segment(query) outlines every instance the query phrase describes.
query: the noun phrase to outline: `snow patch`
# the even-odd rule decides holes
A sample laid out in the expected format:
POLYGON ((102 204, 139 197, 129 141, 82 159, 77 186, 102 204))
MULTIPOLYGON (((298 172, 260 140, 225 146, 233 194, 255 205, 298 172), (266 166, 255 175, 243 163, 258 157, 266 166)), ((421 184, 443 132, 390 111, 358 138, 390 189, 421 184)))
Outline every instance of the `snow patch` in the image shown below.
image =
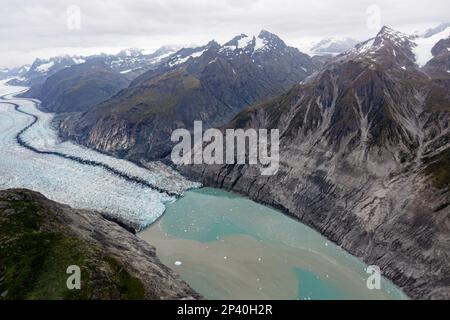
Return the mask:
POLYGON ((120 71, 121 74, 125 74, 129 73, 133 71, 133 69, 130 69, 126 70, 120 71))
POLYGON ((252 41, 252 38, 248 37, 244 37, 240 39, 239 38, 238 43, 236 49, 242 48, 246 48, 252 41))
POLYGON ((178 65, 186 62, 191 58, 196 58, 201 56, 206 50, 200 50, 202 51, 195 52, 183 58, 182 58, 179 56, 177 56, 177 59, 173 61, 169 62, 169 66, 172 67, 176 65, 178 65))
POLYGON ((74 56, 73 60, 75 64, 81 64, 86 62, 86 60, 82 58, 75 58, 74 56))
POLYGON ((267 41, 266 40, 259 37, 257 37, 255 43, 255 45, 254 50, 257 51, 262 49, 267 45, 267 41))
POLYGON ((50 61, 50 62, 42 64, 37 67, 36 68, 37 71, 41 73, 43 73, 48 72, 50 68, 54 66, 54 62, 52 61, 50 61))
POLYGON ((439 40, 444 39, 450 37, 450 27, 448 27, 442 31, 427 38, 418 38, 413 42, 417 45, 413 48, 413 52, 416 57, 416 62, 420 67, 424 66, 427 62, 433 58, 431 51, 434 46, 439 40))

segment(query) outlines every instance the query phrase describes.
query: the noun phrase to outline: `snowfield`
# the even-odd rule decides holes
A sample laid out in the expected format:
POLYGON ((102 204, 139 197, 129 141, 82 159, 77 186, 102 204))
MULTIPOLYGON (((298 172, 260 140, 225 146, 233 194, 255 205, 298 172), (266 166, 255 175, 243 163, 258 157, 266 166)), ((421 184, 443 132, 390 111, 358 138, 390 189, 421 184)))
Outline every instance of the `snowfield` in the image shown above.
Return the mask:
POLYGON ((429 37, 420 37, 414 40, 416 46, 412 49, 416 57, 416 61, 419 66, 424 66, 433 57, 431 51, 434 46, 439 40, 444 39, 450 37, 450 26, 438 33, 435 34, 429 37))
POLYGON ((126 175, 138 178, 171 194, 182 195, 187 189, 199 187, 200 185, 187 180, 168 167, 160 163, 149 163, 146 169, 125 160, 117 159, 69 142, 60 142, 55 131, 49 126, 54 115, 38 111, 35 101, 10 97, 25 88, 6 86, 3 81, 0 85, 0 96, 8 95, 5 100, 0 100, 0 145, 2 149, 0 160, 0 189, 15 188, 27 188, 40 192, 50 199, 78 208, 91 209, 111 214, 142 230, 162 215, 165 209, 165 203, 176 200, 174 196, 123 178, 101 167, 82 164, 75 161, 54 155, 38 154, 19 145, 16 140, 17 133, 34 121, 33 117, 15 110, 15 106, 7 102, 19 104, 19 110, 36 116, 39 120, 21 135, 23 141, 40 151, 52 151, 102 163, 126 175))

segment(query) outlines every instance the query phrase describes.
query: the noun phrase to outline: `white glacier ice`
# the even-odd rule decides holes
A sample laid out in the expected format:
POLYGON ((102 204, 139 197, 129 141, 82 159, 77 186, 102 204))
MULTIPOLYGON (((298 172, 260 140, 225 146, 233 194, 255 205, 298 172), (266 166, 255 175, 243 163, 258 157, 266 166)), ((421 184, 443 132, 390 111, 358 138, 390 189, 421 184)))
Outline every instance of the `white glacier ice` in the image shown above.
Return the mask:
MULTIPOLYGON (((176 200, 174 195, 182 195, 186 189, 199 187, 199 184, 191 182, 161 163, 149 163, 146 169, 125 160, 117 159, 69 142, 59 142, 56 132, 50 126, 53 114, 40 112, 33 101, 8 96, 8 101, 0 100, 0 145, 2 150, 0 160, 0 189, 13 188, 27 188, 40 192, 50 199, 79 208, 91 209, 110 214, 140 228, 146 227, 162 215, 165 209, 165 203, 176 200), (21 135, 22 140, 27 144, 41 151, 51 151, 104 164, 125 175, 144 181, 155 188, 123 178, 101 167, 83 164, 56 155, 38 154, 19 145, 16 140, 17 133, 34 121, 33 117, 18 111, 26 112, 37 117, 38 121, 21 135), (7 102, 19 104, 19 111, 12 105, 7 102), (167 193, 157 191, 156 189, 167 190, 167 193)), ((7 86, 3 81, 0 85, 0 96, 16 93, 25 88, 7 86)))
POLYGON ((432 55, 431 51, 434 46, 439 40, 444 39, 450 37, 450 26, 438 33, 434 34, 429 37, 419 37, 414 40, 415 44, 413 51, 416 57, 416 61, 419 66, 424 66, 428 61, 432 59, 433 55, 432 55))

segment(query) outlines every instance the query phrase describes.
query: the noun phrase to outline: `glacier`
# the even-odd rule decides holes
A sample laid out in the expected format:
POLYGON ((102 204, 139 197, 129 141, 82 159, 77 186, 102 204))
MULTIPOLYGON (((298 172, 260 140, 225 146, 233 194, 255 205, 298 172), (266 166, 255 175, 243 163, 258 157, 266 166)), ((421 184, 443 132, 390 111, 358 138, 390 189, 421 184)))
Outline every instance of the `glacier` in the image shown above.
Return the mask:
POLYGON ((139 230, 146 228, 163 214, 167 203, 174 201, 188 189, 200 187, 200 184, 187 180, 169 167, 159 162, 148 163, 145 168, 128 161, 106 155, 68 141, 62 142, 51 125, 54 114, 41 112, 38 108, 39 100, 20 98, 13 96, 27 88, 6 85, 6 81, 1 81, 0 86, 0 96, 4 97, 0 102, 0 144, 2 152, 0 159, 0 189, 15 188, 26 188, 40 192, 50 199, 78 208, 94 210, 111 215, 139 230), (52 152, 69 156, 65 157, 50 154, 37 153, 18 144, 16 137, 19 132, 34 122, 35 117, 37 121, 20 135, 21 140, 29 146, 40 151, 52 152), (95 166, 74 161, 70 157, 98 163, 104 166, 95 166), (106 166, 112 170, 105 170, 106 166), (14 104, 18 105, 17 110, 14 104))

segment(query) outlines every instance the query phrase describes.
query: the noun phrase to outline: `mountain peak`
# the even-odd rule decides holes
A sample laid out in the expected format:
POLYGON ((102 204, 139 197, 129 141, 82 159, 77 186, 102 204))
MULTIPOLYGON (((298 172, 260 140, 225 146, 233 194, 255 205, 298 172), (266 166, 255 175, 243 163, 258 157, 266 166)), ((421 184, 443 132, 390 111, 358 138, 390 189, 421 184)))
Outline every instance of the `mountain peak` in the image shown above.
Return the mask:
POLYGON ((238 35, 237 35, 223 45, 225 47, 235 47, 237 48, 241 47, 240 43, 241 44, 246 40, 250 40, 250 39, 246 34, 242 33, 238 35))
POLYGON ((401 32, 386 26, 383 26, 375 38, 375 42, 377 42, 377 38, 379 40, 387 40, 404 42, 404 41, 408 40, 409 37, 405 34, 401 32))
POLYGON ((264 29, 262 29, 259 34, 258 37, 263 38, 271 38, 275 37, 278 38, 278 36, 273 33, 270 32, 264 29))
POLYGON ((220 46, 220 44, 214 40, 211 40, 211 42, 210 40, 206 46, 206 48, 211 49, 218 49, 220 46))
POLYGON ((261 30, 258 36, 258 38, 263 39, 269 42, 274 44, 276 43, 280 44, 285 45, 284 41, 279 37, 277 35, 266 30, 261 30))
POLYGON ((116 55, 121 56, 138 56, 142 54, 142 50, 141 49, 133 48, 129 48, 127 49, 122 50, 116 55))

